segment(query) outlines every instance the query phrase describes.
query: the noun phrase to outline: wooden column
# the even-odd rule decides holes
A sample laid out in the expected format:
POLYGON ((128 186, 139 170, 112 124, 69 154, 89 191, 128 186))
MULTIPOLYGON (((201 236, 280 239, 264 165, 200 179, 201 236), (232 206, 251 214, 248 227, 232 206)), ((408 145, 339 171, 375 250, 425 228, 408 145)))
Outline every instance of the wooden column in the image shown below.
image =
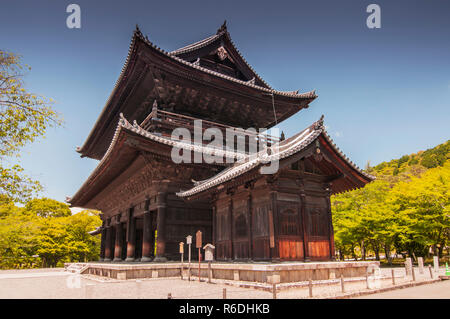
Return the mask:
POLYGON ((330 258, 332 261, 336 260, 335 254, 334 239, 334 232, 332 220, 331 205, 330 199, 331 193, 331 184, 327 184, 329 185, 326 185, 327 197, 327 210, 328 222, 329 238, 330 258))
POLYGON ((272 250, 271 257, 272 261, 279 261, 280 259, 279 253, 278 236, 279 231, 278 227, 278 214, 277 195, 277 191, 272 190, 269 194, 271 203, 271 209, 273 218, 272 219, 273 225, 274 247, 270 250, 272 250))
MULTIPOLYGON (((213 246, 216 246, 217 238, 216 240, 217 232, 216 230, 217 226, 217 213, 216 202, 212 202, 212 220, 213 218, 212 225, 212 242, 213 246)), ((216 254, 215 252, 217 249, 214 250, 214 255, 216 254)), ((215 258, 217 257, 215 256, 214 256, 215 258)))
POLYGON ((230 259, 233 260, 235 259, 234 252, 234 228, 233 209, 233 199, 231 198, 232 194, 230 194, 229 207, 229 213, 230 229, 229 227, 230 233, 230 241, 229 239, 230 245, 230 259))
POLYGON ((156 237, 157 243, 156 255, 153 261, 160 262, 164 262, 168 260, 165 256, 165 247, 166 243, 165 238, 166 211, 166 202, 165 204, 166 193, 161 192, 157 194, 157 239, 156 237))
POLYGON ((100 256, 99 261, 104 261, 105 257, 105 250, 106 236, 106 232, 105 221, 103 221, 101 233, 101 239, 100 252, 100 256))
POLYGON ((135 230, 136 223, 135 219, 133 215, 133 208, 130 208, 128 212, 127 229, 127 257, 125 261, 129 262, 135 260, 135 253, 136 233, 136 228, 135 230))
POLYGON ((152 240, 152 229, 151 220, 152 218, 150 210, 149 212, 149 207, 150 201, 148 198, 145 203, 144 213, 143 218, 143 237, 142 252, 142 256, 141 261, 144 262, 148 262, 152 260, 152 244, 151 246, 152 240))
POLYGON ((120 213, 116 218, 116 232, 115 241, 114 258, 114 262, 122 261, 122 256, 123 238, 123 233, 122 235, 123 229, 122 225, 120 222, 120 213))
POLYGON ((307 217, 306 208, 305 203, 306 205, 306 195, 303 190, 301 190, 300 195, 300 201, 301 199, 300 205, 302 222, 303 238, 304 257, 304 261, 310 261, 309 250, 308 245, 309 241, 308 236, 307 217))
POLYGON ((253 216, 252 205, 252 197, 250 189, 248 194, 247 201, 247 205, 248 215, 247 213, 248 221, 248 240, 249 248, 248 246, 249 252, 249 259, 253 259, 253 245, 252 226, 252 220, 253 216))
POLYGON ((111 261, 112 256, 111 255, 112 250, 111 249, 111 236, 112 228, 110 224, 110 219, 108 219, 106 227, 106 233, 105 248, 105 252, 104 261, 111 261))

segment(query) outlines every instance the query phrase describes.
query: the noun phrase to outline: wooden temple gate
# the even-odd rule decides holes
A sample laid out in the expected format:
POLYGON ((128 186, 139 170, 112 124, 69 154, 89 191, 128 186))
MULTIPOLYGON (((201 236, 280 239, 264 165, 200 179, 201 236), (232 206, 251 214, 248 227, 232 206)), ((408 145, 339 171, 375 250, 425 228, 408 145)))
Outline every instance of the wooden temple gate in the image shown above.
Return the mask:
POLYGON ((246 150, 212 148, 207 140, 196 143, 181 143, 172 134, 177 127, 196 135, 195 124, 197 120, 203 121, 202 135, 208 128, 217 128, 221 131, 239 128, 270 128, 305 108, 318 97, 315 92, 283 91, 274 90, 258 75, 237 50, 224 23, 213 36, 171 52, 162 51, 147 39, 138 28, 134 31, 126 61, 119 78, 103 110, 82 147, 76 148, 81 156, 99 160, 98 165, 73 197, 67 200, 72 206, 101 210, 103 225, 91 235, 102 234, 100 260, 109 261, 162 261, 179 258, 178 243, 199 230, 203 233, 205 243, 213 241, 217 260, 329 260, 334 258, 333 232, 331 220, 330 195, 363 186, 374 178, 361 171, 342 154, 328 137, 321 120, 285 141, 265 134, 248 132, 244 134, 246 150), (273 156, 268 153, 279 142, 282 159, 279 172, 268 175, 261 174, 258 170, 266 164, 259 162, 259 157, 273 156), (258 160, 249 159, 249 140, 267 142, 257 146, 258 160), (190 161, 174 162, 172 151, 178 148, 187 153, 190 161), (219 162, 201 161, 196 163, 195 158, 204 154, 214 154, 224 160, 219 162))

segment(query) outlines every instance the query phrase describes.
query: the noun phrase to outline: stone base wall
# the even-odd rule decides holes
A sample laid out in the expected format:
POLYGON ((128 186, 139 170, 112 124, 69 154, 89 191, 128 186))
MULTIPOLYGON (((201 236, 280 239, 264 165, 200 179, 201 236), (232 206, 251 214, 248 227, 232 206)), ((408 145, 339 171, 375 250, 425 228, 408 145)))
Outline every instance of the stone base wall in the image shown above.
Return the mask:
MULTIPOLYGON (((379 262, 313 262, 309 263, 277 263, 258 264, 250 263, 245 264, 229 263, 211 263, 212 279, 218 279, 253 282, 268 283, 283 283, 309 281, 309 279, 316 280, 324 280, 340 278, 341 274, 345 278, 365 276, 367 272, 370 276, 379 266, 379 262)), ((180 277, 182 271, 184 279, 188 277, 188 263, 183 263, 183 270, 181 263, 164 263, 132 264, 94 263, 87 263, 83 270, 82 274, 88 274, 107 277, 121 280, 145 278, 180 277)), ((200 269, 201 277, 208 278, 208 263, 202 263, 200 269)), ((191 276, 198 276, 198 264, 191 263, 191 276)))

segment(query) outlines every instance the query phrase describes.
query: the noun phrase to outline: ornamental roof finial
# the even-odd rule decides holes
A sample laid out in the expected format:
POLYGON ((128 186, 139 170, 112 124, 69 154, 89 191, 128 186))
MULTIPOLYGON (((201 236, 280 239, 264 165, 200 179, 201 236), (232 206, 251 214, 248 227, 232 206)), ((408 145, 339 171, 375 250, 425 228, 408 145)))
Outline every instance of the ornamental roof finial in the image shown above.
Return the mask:
POLYGON ((140 29, 137 23, 136 25, 135 32, 137 33, 141 33, 140 29))
POLYGON ((322 115, 319 120, 315 123, 314 128, 314 129, 318 130, 317 129, 323 128, 324 116, 325 115, 322 115))
POLYGON ((217 34, 219 34, 223 32, 226 32, 227 31, 226 20, 225 20, 221 27, 217 30, 217 34))

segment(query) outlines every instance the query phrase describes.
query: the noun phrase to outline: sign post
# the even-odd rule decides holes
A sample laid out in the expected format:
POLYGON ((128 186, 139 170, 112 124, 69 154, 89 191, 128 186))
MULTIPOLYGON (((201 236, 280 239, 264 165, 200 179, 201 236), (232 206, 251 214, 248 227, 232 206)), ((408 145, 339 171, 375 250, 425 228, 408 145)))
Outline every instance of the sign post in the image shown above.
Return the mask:
POLYGON ((184 249, 184 244, 185 243, 181 242, 179 244, 179 252, 181 255, 181 259, 180 274, 182 280, 183 278, 183 273, 184 269, 183 265, 184 249))
POLYGON ((196 248, 198 248, 198 256, 199 260, 198 273, 199 283, 201 280, 201 271, 200 267, 201 257, 202 239, 202 233, 199 229, 196 234, 196 248))
POLYGON ((184 256, 184 244, 185 243, 181 242, 179 244, 179 252, 181 255, 181 266, 183 266, 184 256))
POLYGON ((211 263, 213 261, 214 257, 214 252, 215 246, 214 246, 211 244, 206 244, 203 248, 205 251, 205 261, 209 262, 208 263, 208 283, 211 283, 212 274, 211 263))
POLYGON ((154 238, 155 236, 154 245, 154 256, 156 256, 157 252, 157 230, 155 230, 155 234, 154 238))
POLYGON ((189 234, 186 238, 186 242, 188 245, 188 279, 190 282, 191 269, 190 271, 191 265, 191 252, 192 236, 190 235, 189 234))

